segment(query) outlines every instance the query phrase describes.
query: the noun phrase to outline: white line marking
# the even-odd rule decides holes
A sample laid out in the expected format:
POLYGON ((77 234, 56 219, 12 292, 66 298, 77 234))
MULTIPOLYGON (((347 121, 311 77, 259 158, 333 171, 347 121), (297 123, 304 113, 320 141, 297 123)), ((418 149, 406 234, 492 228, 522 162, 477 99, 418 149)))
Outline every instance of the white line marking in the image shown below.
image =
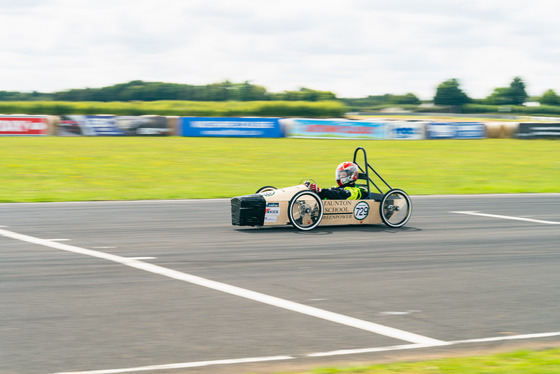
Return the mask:
POLYGON ((53 241, 59 242, 64 241, 70 241, 70 239, 46 239, 44 240, 53 241))
POLYGON ((528 334, 518 335, 506 336, 486 338, 476 339, 463 340, 452 342, 452 344, 477 343, 480 342, 489 342, 509 340, 531 339, 536 338, 542 338, 549 337, 560 336, 560 332, 549 332, 551 333, 546 333, 528 334))
POLYGON ((407 314, 422 312, 418 310, 409 310, 407 311, 393 311, 379 312, 378 315, 385 316, 392 316, 409 315, 407 314))
POLYGON ((102 259, 122 264, 134 268, 197 285, 284 309, 348 326, 386 336, 413 343, 434 346, 446 345, 446 342, 405 331, 316 308, 268 295, 200 277, 159 266, 132 259, 110 254, 42 239, 5 230, 0 229, 0 235, 14 239, 66 251, 102 259))
MULTIPOLYGON (((168 364, 156 365, 128 368, 99 370, 57 373, 55 374, 117 374, 129 372, 190 368, 217 365, 238 364, 264 362, 286 360, 291 360, 300 358, 327 357, 331 356, 370 353, 414 349, 429 348, 433 345, 415 344, 409 344, 407 345, 401 345, 371 348, 341 350, 306 354, 248 358, 208 361, 168 364)), ((550 333, 530 334, 511 336, 464 340, 448 342, 449 345, 453 345, 484 342, 490 342, 510 340, 540 338, 560 336, 560 332, 552 332, 550 333)))
POLYGON ((475 211, 452 211, 451 213, 463 214, 477 216, 481 216, 485 217, 505 219, 514 220, 524 221, 536 223, 550 224, 555 225, 560 224, 560 222, 541 220, 526 218, 510 216, 498 215, 482 213, 475 211))
MULTIPOLYGON (((149 204, 170 203, 174 204, 179 203, 202 202, 219 202, 229 202, 231 198, 213 198, 211 199, 181 199, 145 200, 126 200, 88 201, 76 201, 54 202, 18 202, 0 203, 0 206, 18 205, 22 206, 37 205, 46 205, 85 204, 99 205, 106 204, 125 204, 134 203, 149 204)), ((556 197, 560 196, 560 193, 504 193, 500 194, 452 194, 430 195, 410 195, 411 198, 416 199, 430 199, 453 198, 474 198, 476 199, 482 197, 504 198, 517 197, 556 197)))
POLYGON ((201 367, 213 365, 239 364, 248 363, 264 362, 282 360, 288 360, 293 359, 296 357, 288 356, 273 356, 271 357, 259 357, 253 358, 231 359, 210 361, 206 361, 160 365, 154 365, 141 367, 131 368, 115 369, 99 370, 76 372, 72 372, 56 373, 59 374, 112 374, 130 372, 175 369, 201 367))
POLYGON ((153 260, 158 258, 155 257, 129 257, 129 259, 140 260, 153 260))
POLYGON ((454 197, 463 198, 472 198, 477 199, 481 197, 486 198, 490 197, 495 198, 525 197, 560 197, 560 193, 500 193, 502 194, 496 193, 498 194, 453 194, 431 195, 410 195, 410 197, 418 198, 423 199, 430 199, 435 198, 439 199, 444 198, 456 198, 454 197))
POLYGON ((232 198, 215 198, 211 199, 181 199, 171 200, 167 199, 155 200, 124 200, 86 201, 71 201, 49 202, 16 202, 0 203, 0 206, 17 205, 23 206, 36 205, 69 205, 67 204, 76 205, 85 205, 90 204, 94 205, 113 204, 131 204, 129 203, 138 204, 151 204, 168 203, 175 204, 179 203, 202 202, 202 203, 209 202, 229 202, 232 198))
POLYGON ((402 345, 383 347, 370 348, 356 349, 338 350, 334 351, 322 352, 313 353, 304 355, 303 357, 326 357, 340 355, 345 355, 366 353, 370 353, 391 351, 400 350, 411 349, 428 348, 434 346, 419 344, 410 344, 406 345, 402 345))

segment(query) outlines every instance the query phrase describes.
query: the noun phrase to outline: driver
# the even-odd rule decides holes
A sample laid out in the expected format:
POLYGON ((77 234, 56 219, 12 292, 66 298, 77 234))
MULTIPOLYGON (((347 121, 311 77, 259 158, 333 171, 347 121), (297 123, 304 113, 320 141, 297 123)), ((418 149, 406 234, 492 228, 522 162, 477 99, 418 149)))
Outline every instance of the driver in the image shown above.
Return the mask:
POLYGON ((315 183, 311 183, 308 187, 319 195, 321 199, 357 200, 362 198, 363 191, 358 187, 356 187, 355 182, 358 178, 359 170, 358 166, 352 162, 343 162, 336 167, 335 178, 338 185, 331 188, 323 189, 319 188, 315 183))

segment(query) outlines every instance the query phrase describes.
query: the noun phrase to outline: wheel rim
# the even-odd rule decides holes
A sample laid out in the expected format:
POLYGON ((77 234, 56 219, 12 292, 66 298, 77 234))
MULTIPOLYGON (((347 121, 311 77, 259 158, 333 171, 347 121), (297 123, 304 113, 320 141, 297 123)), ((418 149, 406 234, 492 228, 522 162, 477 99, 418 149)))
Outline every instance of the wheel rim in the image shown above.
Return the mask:
POLYGON ((385 194, 380 205, 380 214, 383 221, 388 227, 401 227, 409 220, 412 210, 411 202, 409 197, 403 190, 391 190, 385 194))
POLYGON ((288 213, 290 221, 296 228, 306 231, 315 228, 321 221, 323 214, 323 207, 321 202, 317 195, 310 192, 305 191, 295 195, 290 202, 288 213))
POLYGON ((265 192, 268 192, 276 190, 276 188, 272 186, 265 186, 260 188, 256 191, 256 195, 257 194, 265 192))

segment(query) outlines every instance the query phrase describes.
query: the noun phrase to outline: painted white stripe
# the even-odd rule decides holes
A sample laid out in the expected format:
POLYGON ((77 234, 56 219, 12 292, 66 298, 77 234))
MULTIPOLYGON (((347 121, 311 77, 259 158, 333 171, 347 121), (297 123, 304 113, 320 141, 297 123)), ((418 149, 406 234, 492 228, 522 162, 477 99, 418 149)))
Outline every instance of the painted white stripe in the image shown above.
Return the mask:
MULTIPOLYGON (((128 368, 99 370, 56 373, 57 374, 118 374, 130 372, 145 371, 151 371, 200 367, 206 366, 236 364, 263 362, 285 360, 291 360, 300 358, 327 357, 332 356, 382 352, 413 349, 429 348, 434 346, 421 344, 410 344, 406 345, 401 345, 371 348, 340 350, 334 351, 310 353, 310 354, 247 358, 181 363, 156 365, 128 368)), ((508 340, 531 339, 560 336, 560 332, 549 332, 551 333, 527 334, 523 335, 505 336, 477 339, 464 340, 448 342, 448 345, 453 345, 484 342, 492 342, 508 340)))
POLYGON ((206 361, 183 363, 160 365, 155 365, 140 367, 116 369, 99 370, 76 372, 70 372, 56 373, 59 374, 114 374, 131 372, 144 371, 166 370, 171 369, 178 369, 200 367, 215 365, 240 364, 284 360, 296 358, 291 356, 273 356, 271 357, 259 357, 253 358, 231 359, 210 361, 206 361))
POLYGON ((128 259, 141 260, 153 260, 158 258, 155 257, 131 257, 128 259))
POLYGON ((344 325, 409 342, 434 346, 446 345, 446 342, 386 326, 370 322, 290 301, 283 299, 200 277, 159 266, 128 258, 51 241, 0 229, 0 235, 14 239, 61 250, 98 258, 122 264, 134 268, 208 288, 273 306, 344 325))
POLYGON ((0 206, 6 206, 15 205, 24 206, 39 205, 43 206, 64 205, 86 205, 90 204, 92 205, 135 204, 150 204, 169 203, 173 204, 182 203, 200 202, 204 203, 221 202, 229 202, 232 198, 214 198, 212 199, 183 199, 171 200, 167 199, 155 200, 115 200, 93 201, 71 201, 49 202, 13 202, 1 203, 0 206))
MULTIPOLYGON (((144 200, 117 200, 95 201, 76 201, 54 202, 17 202, 1 203, 0 206, 4 206, 17 205, 21 206, 38 205, 48 206, 49 205, 57 205, 78 204, 85 205, 90 204, 94 205, 113 204, 148 204, 171 203, 171 204, 197 202, 206 202, 211 203, 215 202, 219 203, 228 202, 232 199, 228 198, 213 198, 211 199, 180 199, 144 200)), ((411 198, 416 199, 427 199, 456 198, 472 198, 477 199, 483 197, 501 198, 520 197, 540 197, 544 196, 549 197, 559 197, 560 193, 504 193, 500 194, 454 194, 432 195, 410 195, 411 198)))
POLYGON ((497 337, 485 338, 477 339, 463 340, 452 342, 452 344, 476 343, 481 342, 490 342, 510 340, 534 339, 541 338, 560 336, 560 332, 551 332, 547 333, 527 334, 519 335, 503 336, 497 337))
POLYGON ((463 214, 476 216, 480 216, 494 218, 513 220, 524 221, 536 223, 549 224, 556 225, 560 224, 560 222, 552 221, 540 220, 528 218, 510 216, 498 215, 482 213, 474 211, 452 211, 451 213, 463 214))
MULTIPOLYGON (((327 352, 321 352, 304 355, 303 357, 325 357, 339 355, 347 355, 365 353, 370 353, 412 349, 429 348, 434 346, 419 344, 410 344, 406 345, 401 345, 385 347, 369 348, 333 351, 327 352)), ((535 339, 560 336, 560 332, 551 332, 547 333, 542 333, 518 335, 504 336, 485 338, 464 340, 452 341, 446 343, 449 345, 454 345, 474 343, 494 342, 512 340, 535 339)))
POLYGON ((70 241, 70 239, 46 239, 44 240, 53 241, 59 241, 57 242, 64 241, 70 241))
POLYGON ((383 352, 400 350, 413 349, 434 347, 430 345, 418 344, 409 344, 407 345, 402 345, 383 347, 370 348, 356 349, 338 350, 334 351, 322 352, 313 353, 305 355, 305 357, 327 357, 339 355, 344 355, 357 354, 368 353, 383 352))

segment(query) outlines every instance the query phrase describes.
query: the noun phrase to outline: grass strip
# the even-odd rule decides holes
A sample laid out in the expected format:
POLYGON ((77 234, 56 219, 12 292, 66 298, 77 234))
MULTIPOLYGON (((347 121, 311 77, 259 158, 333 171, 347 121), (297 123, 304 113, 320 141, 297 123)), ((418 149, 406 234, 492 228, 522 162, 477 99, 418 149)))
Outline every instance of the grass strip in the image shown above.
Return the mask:
POLYGON ((411 195, 442 194, 531 193, 560 192, 560 142, 553 140, 486 139, 482 140, 421 140, 417 141, 389 140, 269 139, 234 138, 134 137, 4 137, 0 139, 0 202, 25 202, 205 198, 224 198, 252 193, 261 186, 270 185, 281 187, 298 184, 302 179, 314 179, 322 188, 334 185, 334 169, 340 162, 352 159, 354 149, 360 145, 367 150, 369 161, 393 188, 401 188, 411 195))
POLYGON ((338 117, 343 116, 347 109, 342 102, 332 100, 312 102, 306 101, 227 101, 217 102, 170 100, 155 101, 109 102, 79 102, 57 101, 0 101, 0 113, 7 114, 17 114, 21 113, 42 115, 89 114, 138 115, 149 115, 154 114, 172 116, 208 116, 215 117, 224 116, 228 117, 243 116, 274 116, 287 117, 291 116, 330 117, 338 117))
POLYGON ((469 357, 447 358, 416 362, 382 364, 367 366, 358 366, 342 368, 335 367, 314 369, 306 372, 300 372, 296 374, 348 374, 352 373, 371 374, 392 374, 396 373, 403 374, 556 374, 560 373, 560 349, 547 349, 545 350, 520 350, 512 352, 489 355, 469 357))

